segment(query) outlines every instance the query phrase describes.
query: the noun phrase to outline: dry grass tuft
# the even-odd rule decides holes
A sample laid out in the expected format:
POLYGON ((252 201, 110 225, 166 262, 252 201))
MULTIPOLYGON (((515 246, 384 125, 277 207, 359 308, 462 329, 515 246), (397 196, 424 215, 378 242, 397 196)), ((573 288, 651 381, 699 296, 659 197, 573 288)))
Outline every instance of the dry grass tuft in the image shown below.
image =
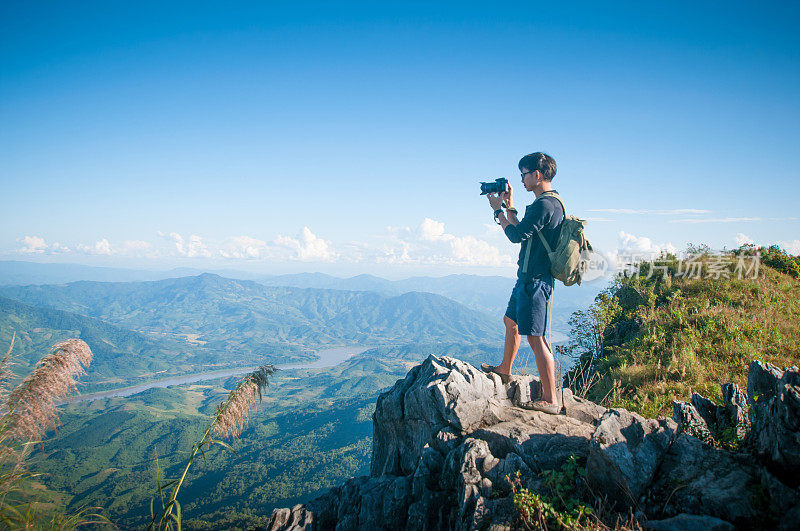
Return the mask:
MULTIPOLYGON (((55 428, 57 422, 56 401, 65 397, 77 388, 75 377, 85 373, 84 368, 92 362, 92 353, 88 345, 80 339, 70 339, 54 345, 53 351, 42 359, 28 376, 10 393, 5 401, 6 416, 4 420, 10 437, 19 440, 31 441, 40 439, 49 428, 55 428)), ((0 369, 0 377, 4 377, 7 368, 0 369)), ((6 364, 9 354, 2 361, 6 364)))
POLYGON ((261 399, 263 390, 268 384, 268 377, 274 373, 276 369, 271 365, 265 365, 243 378, 234 390, 230 392, 227 399, 221 404, 217 406, 216 418, 213 425, 214 433, 227 438, 237 438, 246 425, 252 410, 261 399))

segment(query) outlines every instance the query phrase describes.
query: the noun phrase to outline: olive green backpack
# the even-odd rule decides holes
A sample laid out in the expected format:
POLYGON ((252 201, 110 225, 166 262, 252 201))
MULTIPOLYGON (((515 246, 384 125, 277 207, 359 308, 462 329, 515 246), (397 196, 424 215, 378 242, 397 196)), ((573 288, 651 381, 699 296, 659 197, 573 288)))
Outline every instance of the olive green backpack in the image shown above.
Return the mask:
MULTIPOLYGON (((559 237, 553 250, 539 230, 538 235, 546 250, 550 263, 550 270, 553 277, 568 286, 575 284, 580 285, 591 258, 592 247, 583 232, 588 221, 572 216, 567 216, 563 201, 556 192, 549 191, 541 193, 539 197, 550 196, 556 198, 561 204, 564 211, 564 219, 562 223, 559 237)), ((531 246, 529 243, 526 255, 525 264, 527 264, 531 246)))

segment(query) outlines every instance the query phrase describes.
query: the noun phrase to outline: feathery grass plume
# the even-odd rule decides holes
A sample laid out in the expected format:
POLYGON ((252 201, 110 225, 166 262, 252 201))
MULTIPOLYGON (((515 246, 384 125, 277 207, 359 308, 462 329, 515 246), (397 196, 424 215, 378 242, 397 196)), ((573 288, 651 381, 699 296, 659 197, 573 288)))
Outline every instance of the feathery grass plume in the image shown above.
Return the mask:
MULTIPOLYGON (((24 447, 20 448, 9 443, 8 422, 8 415, 5 411, 0 418, 0 507, 3 507, 6 494, 14 489, 26 475, 25 460, 27 454, 24 447)), ((13 335, 8 350, 0 362, 0 403, 4 402, 8 395, 8 384, 14 373, 10 370, 11 362, 11 354, 15 340, 15 332, 13 335)))
POLYGON ((13 332, 9 347, 6 353, 0 362, 0 401, 4 401, 8 391, 8 384, 15 374, 10 370, 11 364, 11 355, 15 341, 15 332, 13 332))
POLYGON ((9 390, 9 384, 15 376, 10 369, 15 338, 14 333, 8 351, 0 361, 0 520, 10 529, 48 529, 71 530, 87 525, 96 524, 115 527, 106 517, 91 510, 100 510, 100 507, 84 507, 71 514, 50 511, 42 512, 37 509, 36 502, 13 503, 9 501, 9 495, 19 491, 22 481, 37 476, 27 471, 26 462, 32 446, 50 426, 54 427, 57 421, 55 402, 76 388, 74 376, 84 373, 83 367, 91 364, 92 354, 87 344, 77 339, 71 339, 53 346, 53 352, 41 360, 30 374, 14 390, 9 390))
POLYGON ((55 428, 58 419, 56 411, 56 400, 64 397, 77 388, 75 377, 85 373, 84 367, 92 362, 92 353, 88 345, 80 339, 69 339, 53 346, 53 351, 39 362, 34 369, 9 395, 5 402, 7 414, 7 425, 11 436, 17 439, 30 441, 40 439, 46 432, 48 428, 55 428))
POLYGON ((276 369, 271 364, 260 367, 241 380, 235 389, 230 392, 226 401, 217 406, 216 417, 213 425, 215 433, 222 437, 231 438, 237 438, 248 422, 252 408, 256 406, 256 396, 261 402, 262 396, 262 391, 268 384, 268 377, 274 373, 276 369))
POLYGON ((277 369, 272 365, 264 365, 242 378, 223 403, 217 406, 215 418, 205 431, 203 437, 193 445, 188 461, 180 478, 162 481, 162 471, 156 456, 156 479, 158 494, 162 507, 158 516, 154 511, 154 499, 150 502, 151 520, 147 530, 157 529, 162 530, 181 529, 182 523, 181 506, 177 499, 177 495, 198 452, 204 456, 207 449, 216 444, 233 451, 231 446, 213 437, 212 432, 224 437, 237 438, 249 420, 252 408, 256 405, 256 396, 261 402, 263 390, 268 386, 268 379, 277 369), (165 489, 172 487, 169 499, 165 499, 165 489))

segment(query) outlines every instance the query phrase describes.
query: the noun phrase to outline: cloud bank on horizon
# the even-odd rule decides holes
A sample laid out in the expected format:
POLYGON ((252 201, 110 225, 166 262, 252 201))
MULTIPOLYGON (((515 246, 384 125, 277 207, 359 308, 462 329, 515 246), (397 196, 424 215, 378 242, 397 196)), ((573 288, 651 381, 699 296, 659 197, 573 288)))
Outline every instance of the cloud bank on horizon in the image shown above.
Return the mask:
MULTIPOLYGON (((333 241, 322 238, 306 226, 295 236, 279 235, 270 241, 240 234, 216 241, 193 233, 185 236, 176 232, 157 232, 157 238, 152 241, 140 240, 126 240, 113 244, 104 237, 92 243, 80 243, 72 248, 57 242, 48 243, 43 237, 27 235, 18 239, 19 247, 12 252, 18 256, 79 256, 132 257, 150 260, 155 264, 166 258, 178 258, 199 265, 204 261, 215 260, 235 264, 243 261, 268 264, 291 262, 316 263, 418 265, 444 265, 456 268, 481 266, 511 272, 516 268, 517 248, 508 243, 498 226, 487 224, 485 234, 480 238, 472 235, 458 236, 446 231, 444 222, 426 218, 416 226, 387 227, 370 241, 333 241)), ((617 234, 616 247, 609 249, 594 248, 596 252, 606 261, 611 271, 617 271, 630 261, 654 259, 667 253, 685 256, 685 252, 670 241, 657 242, 648 237, 621 230, 617 234)), ((800 239, 772 242, 758 242, 743 233, 736 233, 731 239, 734 248, 747 244, 763 245, 776 244, 791 254, 800 254, 800 239)))
POLYGON ((58 242, 48 243, 43 237, 27 235, 19 239, 14 254, 28 256, 57 255, 90 256, 125 256, 149 259, 156 261, 167 257, 189 259, 199 262, 205 259, 218 259, 232 262, 243 261, 260 261, 266 263, 276 263, 289 261, 394 264, 508 267, 514 266, 515 258, 487 241, 473 236, 456 236, 445 231, 444 223, 426 217, 417 227, 386 227, 383 234, 378 235, 370 242, 343 241, 335 243, 316 234, 306 226, 296 236, 280 235, 269 241, 245 235, 233 236, 220 240, 209 239, 196 234, 183 235, 177 232, 158 232, 155 241, 127 240, 112 245, 106 237, 91 243, 80 243, 71 248, 58 242))

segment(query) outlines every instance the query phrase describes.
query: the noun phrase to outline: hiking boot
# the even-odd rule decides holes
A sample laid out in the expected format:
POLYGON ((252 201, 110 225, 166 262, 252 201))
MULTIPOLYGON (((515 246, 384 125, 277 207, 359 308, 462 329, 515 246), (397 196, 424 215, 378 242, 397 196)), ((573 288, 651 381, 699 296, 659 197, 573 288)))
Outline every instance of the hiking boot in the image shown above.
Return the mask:
POLYGON ((497 371, 498 366, 493 366, 483 363, 480 368, 483 372, 488 373, 493 373, 499 376, 503 384, 508 384, 510 380, 510 374, 501 373, 497 371))
POLYGON ((519 406, 524 409, 538 411, 553 415, 558 415, 561 411, 561 406, 557 403, 553 404, 540 400, 528 402, 519 406))

